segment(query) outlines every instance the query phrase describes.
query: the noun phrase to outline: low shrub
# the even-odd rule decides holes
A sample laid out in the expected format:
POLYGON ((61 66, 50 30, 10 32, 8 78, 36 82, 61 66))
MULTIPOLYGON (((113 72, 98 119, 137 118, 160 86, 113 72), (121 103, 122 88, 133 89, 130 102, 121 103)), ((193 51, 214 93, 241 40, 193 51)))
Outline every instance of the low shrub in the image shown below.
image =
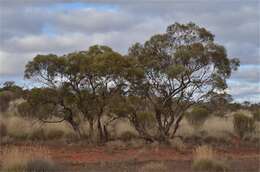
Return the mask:
POLYGON ((36 128, 38 129, 34 129, 29 136, 29 139, 35 141, 45 140, 46 138, 46 136, 44 130, 41 128, 36 128))
POLYGON ((185 115, 187 120, 194 128, 198 128, 202 126, 209 116, 210 113, 209 112, 206 108, 198 106, 196 106, 190 111, 192 112, 187 112, 185 115))
POLYGON ((51 160, 45 159, 34 159, 29 161, 28 161, 25 166, 25 171, 28 172, 56 172, 60 171, 59 167, 52 162, 51 160))
POLYGON ((235 113, 234 116, 233 123, 235 132, 242 138, 247 134, 248 134, 252 133, 255 129, 255 122, 253 118, 254 117, 251 117, 242 113, 235 113))
POLYGON ((137 138, 136 134, 130 131, 126 131, 124 132, 120 135, 120 139, 124 141, 129 141, 133 139, 137 138))
POLYGON ((61 130, 56 130, 58 129, 54 130, 51 130, 46 133, 46 138, 50 140, 60 139, 64 136, 64 132, 61 130))

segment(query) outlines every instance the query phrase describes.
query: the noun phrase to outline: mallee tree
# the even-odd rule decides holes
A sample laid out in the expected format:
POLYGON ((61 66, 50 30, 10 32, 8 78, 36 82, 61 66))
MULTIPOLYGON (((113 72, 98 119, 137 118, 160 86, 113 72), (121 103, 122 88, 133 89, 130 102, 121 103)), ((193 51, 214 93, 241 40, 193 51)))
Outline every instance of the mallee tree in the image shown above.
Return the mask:
POLYGON ((226 81, 230 76, 233 70, 236 70, 239 64, 239 60, 228 58, 225 48, 219 45, 214 42, 214 35, 204 28, 200 27, 193 23, 183 24, 176 23, 167 27, 166 33, 158 34, 153 36, 143 44, 137 43, 130 47, 127 55, 123 56, 106 46, 91 46, 88 51, 77 52, 58 57, 57 55, 38 55, 26 65, 25 74, 25 78, 30 79, 42 84, 42 87, 32 90, 28 100, 33 105, 32 108, 39 108, 48 109, 43 114, 38 116, 43 121, 48 122, 54 116, 60 119, 56 122, 63 121, 67 121, 81 137, 81 132, 79 126, 82 120, 88 121, 90 127, 90 131, 89 135, 92 137, 96 125, 101 141, 106 141, 107 137, 106 122, 103 121, 105 115, 112 120, 120 118, 127 118, 136 129, 141 137, 151 141, 156 140, 164 142, 175 136, 177 131, 186 111, 194 104, 210 100, 211 96, 217 93, 223 93, 227 86, 226 81), (151 133, 151 127, 155 132, 151 133))

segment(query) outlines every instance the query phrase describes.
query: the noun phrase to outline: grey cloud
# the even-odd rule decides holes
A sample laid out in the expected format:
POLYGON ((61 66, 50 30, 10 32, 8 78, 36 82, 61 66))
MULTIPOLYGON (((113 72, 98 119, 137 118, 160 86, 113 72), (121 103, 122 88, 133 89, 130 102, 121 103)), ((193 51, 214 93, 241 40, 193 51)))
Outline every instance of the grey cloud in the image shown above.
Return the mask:
POLYGON ((127 15, 126 13, 122 13, 115 11, 110 10, 102 11, 98 11, 94 9, 81 9, 79 10, 74 10, 66 12, 64 11, 62 12, 57 14, 53 14, 53 18, 54 18, 51 24, 58 30, 64 32, 68 32, 73 31, 73 32, 96 33, 100 33, 109 32, 114 31, 112 32, 118 31, 125 32, 133 26, 141 22, 142 20, 134 17, 136 16, 127 15))
POLYGON ((256 95, 260 95, 260 90, 259 83, 254 84, 245 82, 233 82, 229 84, 230 88, 230 90, 229 92, 236 98, 242 98, 251 99, 249 98, 256 95))
POLYGON ((235 80, 239 81, 243 83, 245 82, 258 83, 260 84, 260 66, 255 65, 252 65, 248 66, 241 66, 238 71, 233 72, 231 79, 234 80, 235 80))
MULTIPOLYGON (((148 39, 154 34, 164 32, 167 26, 175 22, 186 23, 192 21, 210 30, 216 37, 216 41, 226 47, 230 57, 235 57, 240 58, 242 65, 247 64, 253 64, 260 65, 260 32, 260 28, 259 24, 260 18, 258 1, 250 0, 245 2, 233 0, 228 2, 223 0, 213 1, 200 0, 196 1, 150 1, 146 0, 140 1, 136 0, 132 1, 94 1, 80 0, 76 2, 85 3, 92 3, 97 5, 109 4, 118 8, 112 10, 108 9, 99 10, 86 8, 59 10, 49 8, 58 4, 75 2, 71 0, 0 0, 0 35, 1 39, 0 43, 0 76, 15 75, 19 75, 23 72, 24 64, 38 53, 46 54, 51 53, 62 54, 74 51, 83 50, 94 44, 105 44, 122 53, 126 53, 129 46, 135 42, 142 42, 148 39), (43 32, 45 26, 50 26, 51 31, 43 32)), ((242 67, 237 73, 236 71, 230 80, 248 84, 244 85, 230 84, 232 94, 239 98, 248 98, 247 95, 254 95, 257 89, 255 85, 259 80, 258 73, 254 72, 260 68, 251 67, 247 68, 242 67)))

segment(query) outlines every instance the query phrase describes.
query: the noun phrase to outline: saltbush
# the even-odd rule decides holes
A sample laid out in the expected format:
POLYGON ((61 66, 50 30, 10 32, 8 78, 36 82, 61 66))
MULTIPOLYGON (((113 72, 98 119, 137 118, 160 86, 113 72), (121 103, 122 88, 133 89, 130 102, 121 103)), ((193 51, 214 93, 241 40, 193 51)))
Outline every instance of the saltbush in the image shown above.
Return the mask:
POLYGON ((62 130, 58 130, 56 129, 54 130, 50 130, 50 131, 46 133, 46 138, 50 140, 60 139, 64 136, 64 132, 62 130))
POLYGON ((234 130, 242 139, 246 134, 251 133, 255 130, 255 122, 253 118, 254 117, 251 117, 242 113, 236 113, 235 112, 233 121, 234 129, 234 130))
POLYGON ((209 112, 206 108, 198 106, 196 106, 192 108, 191 112, 187 112, 185 115, 187 120, 193 127, 198 128, 202 126, 209 116, 210 113, 209 112))
POLYGON ((129 141, 133 139, 137 138, 136 134, 130 131, 126 131, 124 132, 120 135, 120 139, 122 139, 124 141, 129 141))
POLYGON ((44 130, 41 128, 36 128, 38 129, 34 129, 29 136, 29 139, 35 141, 45 140, 46 138, 46 136, 44 130))

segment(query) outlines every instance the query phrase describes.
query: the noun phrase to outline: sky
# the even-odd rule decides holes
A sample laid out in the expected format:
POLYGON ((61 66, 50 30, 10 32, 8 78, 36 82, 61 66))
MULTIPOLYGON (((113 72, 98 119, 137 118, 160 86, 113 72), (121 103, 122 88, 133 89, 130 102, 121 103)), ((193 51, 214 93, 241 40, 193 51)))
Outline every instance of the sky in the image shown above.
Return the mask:
POLYGON ((168 25, 172 24, 176 22, 183 23, 194 22, 199 25, 206 28, 214 34, 216 42, 226 47, 229 58, 239 58, 241 63, 239 70, 233 73, 232 77, 228 81, 229 86, 228 91, 237 102, 250 101, 254 103, 260 102, 260 1, 256 0, 164 0, 136 0, 94 1, 80 0, 76 1, 70 0, 0 0, 0 84, 7 80, 13 80, 22 85, 29 83, 23 77, 24 66, 30 60, 38 54, 47 54, 54 53, 60 55, 76 51, 87 50, 89 46, 96 44, 104 44, 123 54, 127 53, 129 47, 136 42, 143 42, 149 39, 152 35, 165 32, 168 25))

